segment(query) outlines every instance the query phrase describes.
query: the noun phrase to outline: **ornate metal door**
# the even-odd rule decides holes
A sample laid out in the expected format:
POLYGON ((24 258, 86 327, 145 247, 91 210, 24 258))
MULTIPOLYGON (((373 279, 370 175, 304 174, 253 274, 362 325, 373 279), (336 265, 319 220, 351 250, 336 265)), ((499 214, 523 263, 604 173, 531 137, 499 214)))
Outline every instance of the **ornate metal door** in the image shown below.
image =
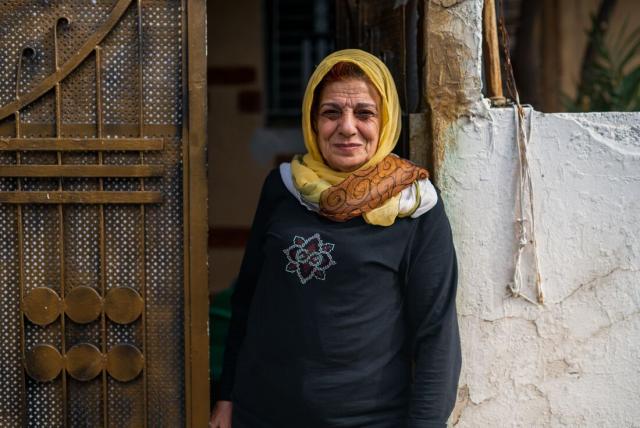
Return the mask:
POLYGON ((0 426, 79 427, 205 426, 208 412, 207 334, 205 127, 205 0, 79 0, 51 1, 5 0, 0 3, 0 338, 0 426))

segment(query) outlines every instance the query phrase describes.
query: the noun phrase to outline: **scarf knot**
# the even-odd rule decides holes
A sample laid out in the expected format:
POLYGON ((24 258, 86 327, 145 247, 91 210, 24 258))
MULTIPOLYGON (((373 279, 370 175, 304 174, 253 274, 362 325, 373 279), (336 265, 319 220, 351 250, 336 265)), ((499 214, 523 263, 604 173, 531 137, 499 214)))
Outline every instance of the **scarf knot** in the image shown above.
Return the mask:
POLYGON ((354 172, 341 182, 326 189, 320 194, 320 214, 332 220, 343 222, 370 212, 382 206, 416 181, 428 178, 428 171, 405 159, 400 158, 394 155, 388 155, 379 163, 371 167, 354 172))

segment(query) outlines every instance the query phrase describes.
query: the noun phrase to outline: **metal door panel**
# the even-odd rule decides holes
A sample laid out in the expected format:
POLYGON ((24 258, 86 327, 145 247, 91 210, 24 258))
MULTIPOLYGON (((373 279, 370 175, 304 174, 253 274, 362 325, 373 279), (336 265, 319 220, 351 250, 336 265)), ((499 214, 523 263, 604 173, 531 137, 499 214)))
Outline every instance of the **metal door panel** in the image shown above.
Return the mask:
POLYGON ((203 2, 159 0, 66 1, 62 2, 11 0, 0 5, 0 338, 0 426, 182 426, 199 420, 194 416, 193 391, 206 391, 206 374, 194 383, 193 368, 206 367, 206 307, 192 307, 192 296, 201 296, 206 288, 206 266, 191 266, 192 260, 201 261, 204 245, 193 239, 205 214, 191 198, 194 184, 204 188, 204 125, 193 124, 193 116, 204 113, 203 88, 189 83, 204 63, 203 28, 203 2))

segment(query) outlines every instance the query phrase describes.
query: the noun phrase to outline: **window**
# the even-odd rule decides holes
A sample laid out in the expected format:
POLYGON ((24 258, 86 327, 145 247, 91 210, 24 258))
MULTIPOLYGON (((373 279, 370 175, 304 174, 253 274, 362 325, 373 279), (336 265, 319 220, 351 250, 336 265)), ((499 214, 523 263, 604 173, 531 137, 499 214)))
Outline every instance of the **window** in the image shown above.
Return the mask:
POLYGON ((299 126, 302 100, 307 81, 317 64, 329 53, 335 49, 334 2, 330 0, 266 0, 267 33, 266 42, 267 80, 267 126, 276 127, 299 126))

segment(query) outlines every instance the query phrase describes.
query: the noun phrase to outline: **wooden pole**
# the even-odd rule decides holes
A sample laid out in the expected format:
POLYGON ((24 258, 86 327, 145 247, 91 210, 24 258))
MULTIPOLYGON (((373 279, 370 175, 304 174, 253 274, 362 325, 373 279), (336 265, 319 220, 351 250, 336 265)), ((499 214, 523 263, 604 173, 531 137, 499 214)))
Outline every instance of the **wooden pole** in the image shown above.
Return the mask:
POLYGON ((485 78, 487 85, 487 94, 492 101, 494 105, 504 105, 506 101, 503 94, 500 64, 499 47, 494 0, 484 0, 483 13, 483 50, 485 73, 485 78))

